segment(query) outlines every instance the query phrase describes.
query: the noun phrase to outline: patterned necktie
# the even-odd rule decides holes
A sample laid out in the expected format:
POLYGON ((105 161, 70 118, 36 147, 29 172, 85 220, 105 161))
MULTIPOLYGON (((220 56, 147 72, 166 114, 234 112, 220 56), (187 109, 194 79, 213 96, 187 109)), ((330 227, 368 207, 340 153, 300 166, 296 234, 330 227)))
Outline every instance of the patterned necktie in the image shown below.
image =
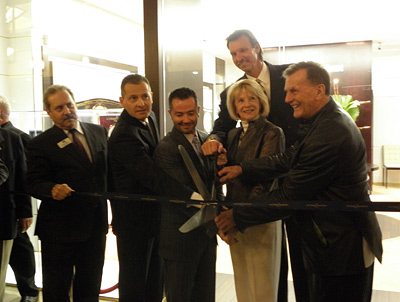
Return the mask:
POLYGON ((83 145, 79 138, 77 132, 79 132, 75 129, 72 129, 68 131, 72 134, 74 146, 77 148, 82 155, 83 156, 88 160, 89 160, 89 158, 83 145))
POLYGON ((261 87, 264 93, 267 97, 269 102, 270 102, 268 94, 264 86, 262 81, 261 80, 257 78, 256 81, 261 87))
POLYGON ((256 82, 260 85, 266 96, 268 96, 268 94, 264 87, 263 83, 260 79, 256 79, 256 82))
POLYGON ((199 158, 203 165, 202 152, 200 142, 197 136, 195 134, 192 140, 192 143, 197 154, 199 158))

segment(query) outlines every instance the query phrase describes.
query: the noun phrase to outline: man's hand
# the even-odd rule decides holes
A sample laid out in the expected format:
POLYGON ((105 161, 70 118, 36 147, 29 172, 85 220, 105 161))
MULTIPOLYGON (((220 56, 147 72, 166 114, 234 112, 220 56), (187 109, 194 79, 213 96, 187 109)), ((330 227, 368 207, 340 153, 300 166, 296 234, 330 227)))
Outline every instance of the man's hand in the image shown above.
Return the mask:
POLYGON ((71 195, 72 192, 76 192, 66 184, 56 184, 52 189, 51 194, 53 199, 58 200, 62 200, 71 195))
POLYGON ((224 148, 222 143, 216 140, 207 140, 201 147, 203 154, 206 156, 212 155, 218 153, 216 154, 225 153, 226 151, 226 149, 224 148))
POLYGON ((230 231, 236 226, 233 216, 233 211, 231 208, 230 210, 224 211, 219 214, 215 219, 215 222, 217 226, 220 231, 226 234, 230 231))
POLYGON ((27 218, 20 218, 19 217, 18 222, 21 227, 21 233, 25 233, 29 228, 31 225, 33 221, 33 218, 31 217, 27 218))
POLYGON ((238 242, 236 235, 238 231, 236 228, 233 228, 232 230, 226 233, 219 231, 218 234, 222 240, 228 244, 228 245, 232 245, 238 242))
POLYGON ((225 183, 232 179, 233 179, 239 176, 243 173, 241 166, 227 166, 229 167, 225 167, 218 172, 218 174, 220 177, 219 181, 222 183, 225 183))
POLYGON ((227 156, 227 154, 226 153, 222 153, 218 155, 217 160, 217 166, 221 166, 219 167, 226 165, 228 161, 227 156))

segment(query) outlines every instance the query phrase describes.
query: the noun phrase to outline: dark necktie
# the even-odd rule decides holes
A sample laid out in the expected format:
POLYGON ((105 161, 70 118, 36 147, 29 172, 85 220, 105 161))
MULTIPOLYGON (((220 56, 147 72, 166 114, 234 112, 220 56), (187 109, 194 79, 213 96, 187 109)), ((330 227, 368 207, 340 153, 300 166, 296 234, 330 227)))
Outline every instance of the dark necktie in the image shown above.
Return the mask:
POLYGON ((154 143, 156 144, 157 143, 157 139, 155 134, 149 122, 145 122, 147 123, 145 124, 148 129, 150 133, 154 143))
POLYGON ((82 155, 83 156, 88 160, 89 160, 89 158, 84 147, 82 143, 78 137, 77 131, 76 129, 72 129, 68 131, 72 134, 74 146, 77 148, 82 155))

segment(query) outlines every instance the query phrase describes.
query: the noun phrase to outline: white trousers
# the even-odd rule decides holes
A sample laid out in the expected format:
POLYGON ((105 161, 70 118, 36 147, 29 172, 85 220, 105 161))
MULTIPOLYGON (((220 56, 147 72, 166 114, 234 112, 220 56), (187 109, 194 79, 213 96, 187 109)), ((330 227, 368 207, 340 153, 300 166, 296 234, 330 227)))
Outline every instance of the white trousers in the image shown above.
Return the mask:
POLYGON ((230 246, 231 257, 233 266, 236 294, 238 302, 276 302, 277 300, 279 282, 281 258, 282 238, 282 221, 276 221, 270 223, 254 226, 246 229, 244 233, 238 233, 237 238, 238 242, 230 246))
POLYGON ((9 262, 12 247, 13 243, 13 240, 0 240, 0 301, 3 301, 5 290, 5 285, 6 273, 9 262))

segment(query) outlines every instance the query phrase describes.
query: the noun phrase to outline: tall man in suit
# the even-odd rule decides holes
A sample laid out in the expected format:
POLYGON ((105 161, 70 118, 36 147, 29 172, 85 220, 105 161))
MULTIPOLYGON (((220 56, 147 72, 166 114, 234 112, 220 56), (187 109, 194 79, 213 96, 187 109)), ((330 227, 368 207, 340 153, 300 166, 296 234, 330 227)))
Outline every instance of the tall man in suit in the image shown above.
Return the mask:
MULTIPOLYGON (((110 190, 123 193, 129 193, 145 195, 164 195, 184 199, 195 198, 200 195, 189 188, 184 186, 165 173, 154 164, 152 157, 159 139, 158 128, 155 115, 152 111, 153 97, 149 81, 144 77, 138 74, 131 74, 122 79, 120 103, 124 109, 115 126, 109 139, 110 190)), ((119 302, 158 302, 162 300, 163 294, 162 261, 158 254, 158 237, 160 225, 160 206, 157 202, 145 200, 139 199, 137 200, 111 200, 113 218, 112 222, 113 232, 117 237, 117 243, 119 262, 119 302)))
MULTIPOLYGON (((256 80, 262 86, 270 101, 271 109, 268 118, 269 121, 278 126, 284 131, 286 143, 286 147, 289 147, 299 139, 298 129, 299 121, 293 117, 292 108, 284 102, 285 96, 284 86, 285 82, 282 73, 290 65, 275 65, 263 60, 263 52, 261 47, 253 33, 248 30, 235 30, 227 39, 227 45, 235 65, 245 73, 239 80, 246 78, 256 80)), ((291 266, 294 284, 295 293, 297 301, 305 302, 309 301, 309 297, 307 280, 303 277, 305 273, 300 240, 300 235, 294 224, 293 218, 287 218, 285 222, 290 251, 291 266)), ((214 121, 214 126, 209 139, 202 147, 204 154, 209 155, 217 152, 222 152, 223 146, 226 142, 226 136, 229 131, 235 127, 236 123, 230 116, 228 112, 226 102, 228 87, 220 95, 221 99, 219 117, 214 121)), ((279 302, 287 301, 287 265, 286 240, 283 236, 282 261, 281 274, 278 297, 279 302)))
MULTIPOLYGON (((292 106, 294 118, 304 119, 308 130, 301 142, 286 152, 273 156, 242 162, 240 166, 226 167, 220 171, 221 181, 226 181, 242 174, 245 179, 266 179, 284 174, 283 182, 280 188, 254 198, 255 202, 271 201, 280 202, 290 200, 295 201, 356 201, 362 203, 370 203, 367 172, 365 143, 357 126, 329 95, 330 87, 329 74, 319 64, 312 62, 300 62, 289 67, 284 74, 286 80, 285 89, 287 93, 286 102, 292 106)), ((310 289, 310 302, 344 301, 367 302, 371 301, 374 259, 382 260, 382 236, 375 213, 371 212, 319 211, 301 211, 275 210, 265 207, 243 207, 225 211, 216 220, 221 232, 227 232, 235 225, 241 232, 248 226, 284 218, 291 215, 295 216, 297 225, 302 234, 302 244, 310 289)))
MULTIPOLYGON (((22 302, 33 302, 38 300, 39 291, 35 283, 35 275, 36 269, 34 253, 34 249, 27 232, 22 232, 21 225, 19 225, 17 236, 14 240, 9 263, 14 273, 17 284, 17 287, 22 298, 21 299, 22 302)), ((26 154, 27 150, 27 146, 30 139, 31 139, 29 135, 14 126, 9 119, 11 109, 8 100, 4 97, 0 95, 0 124, 1 128, 17 133, 21 138, 24 148, 26 154)), ((30 220, 32 224, 32 218, 25 218, 30 220)))
MULTIPOLYGON (((186 233, 180 233, 179 228, 200 209, 196 207, 188 207, 184 204, 177 204, 165 202, 162 206, 159 253, 164 260, 165 276, 165 288, 167 301, 172 302, 215 302, 215 272, 216 250, 216 239, 215 234, 207 234, 207 229, 203 226, 186 233)), ((185 165, 178 149, 179 144, 183 146, 187 151, 208 190, 211 191, 212 182, 214 178, 212 162, 200 152, 200 144, 204 142, 208 136, 206 132, 196 129, 200 109, 195 92, 188 88, 180 88, 173 91, 169 96, 169 113, 174 124, 172 131, 157 145, 154 154, 154 162, 164 171, 183 184, 195 189, 196 187, 185 165)))
POLYGON ((69 294, 72 281, 73 287, 73 301, 97 301, 99 296, 104 258, 106 234, 108 229, 106 200, 98 197, 83 195, 79 195, 80 192, 106 192, 107 168, 107 130, 102 126, 77 121, 77 110, 73 94, 69 88, 59 85, 52 85, 46 91, 43 98, 45 111, 54 122, 54 126, 31 140, 28 147, 28 184, 32 196, 42 200, 38 214, 36 232, 41 241, 42 252, 43 298, 45 302, 56 301, 70 301, 69 294))
POLYGON ((26 160, 22 143, 19 135, 10 131, 0 128, 0 158, 7 168, 9 177, 0 187, 0 262, 1 266, 0 273, 0 301, 2 301, 4 290, 6 269, 9 261, 13 240, 17 236, 19 224, 22 232, 26 232, 32 222, 32 215, 31 200, 30 196, 26 194, 26 160))

